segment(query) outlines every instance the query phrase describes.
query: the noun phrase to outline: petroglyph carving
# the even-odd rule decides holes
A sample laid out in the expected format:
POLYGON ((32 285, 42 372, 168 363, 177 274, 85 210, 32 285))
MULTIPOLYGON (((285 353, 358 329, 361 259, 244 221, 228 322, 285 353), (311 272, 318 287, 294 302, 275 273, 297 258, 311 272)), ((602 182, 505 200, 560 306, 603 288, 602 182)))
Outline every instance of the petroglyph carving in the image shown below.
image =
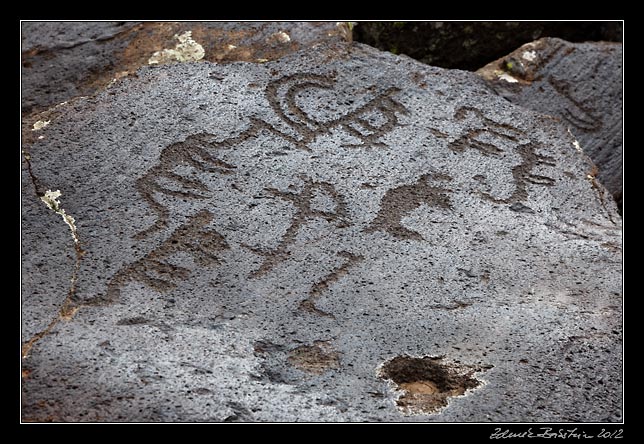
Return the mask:
POLYGON ((358 108, 338 118, 324 122, 316 120, 297 105, 297 95, 309 89, 331 89, 334 83, 333 77, 314 74, 293 74, 269 83, 265 91, 266 99, 278 117, 295 135, 290 134, 256 117, 249 117, 250 126, 238 135, 218 142, 215 135, 204 133, 189 136, 185 141, 172 144, 162 150, 158 163, 136 182, 138 191, 156 215, 156 220, 153 225, 137 234, 135 239, 142 239, 167 227, 170 211, 159 199, 159 195, 185 199, 204 199, 210 197, 207 185, 196 175, 191 178, 177 172, 178 168, 192 167, 198 173, 227 175, 235 172, 235 166, 215 156, 218 151, 234 148, 243 142, 264 132, 280 138, 286 143, 306 151, 311 151, 309 144, 317 137, 338 128, 342 129, 354 138, 359 139, 357 143, 343 145, 347 147, 368 147, 385 146, 379 139, 398 125, 398 114, 408 114, 407 109, 392 97, 400 89, 393 87, 388 88, 358 108))
POLYGON ((136 238, 144 238, 150 233, 166 228, 169 215, 169 209, 156 200, 155 194, 158 193, 181 198, 192 199, 203 199, 208 197, 208 188, 200 179, 187 177, 173 172, 177 167, 188 165, 199 171, 223 174, 230 174, 235 167, 214 157, 211 152, 213 145, 211 141, 212 135, 203 133, 190 136, 183 142, 175 143, 165 148, 161 153, 159 163, 151 169, 137 181, 137 188, 139 192, 157 216, 157 220, 153 226, 137 234, 136 238), (174 189, 164 184, 164 180, 172 184, 174 189))
POLYGON ((348 274, 349 270, 364 260, 364 257, 345 251, 338 252, 338 256, 347 259, 344 263, 335 269, 321 280, 313 285, 310 290, 307 298, 302 301, 299 305, 298 309, 323 316, 333 317, 332 315, 316 307, 316 302, 323 293, 327 291, 332 284, 338 281, 343 277, 348 274))
POLYGON ((587 132, 595 132, 600 130, 603 125, 601 119, 595 115, 595 111, 582 101, 574 98, 573 87, 570 82, 563 79, 556 79, 552 75, 547 78, 549 84, 562 96, 567 99, 567 103, 562 110, 562 116, 568 123, 581 130, 587 132))
MULTIPOLYGON (((514 145, 514 151, 520 156, 521 162, 511 169, 515 188, 508 198, 497 198, 487 192, 478 191, 483 197, 494 202, 511 204, 526 200, 528 196, 527 190, 528 184, 551 186, 556 182, 553 178, 535 173, 535 169, 544 166, 556 166, 554 157, 537 153, 540 146, 533 142, 524 142, 520 139, 526 136, 524 132, 510 125, 494 121, 484 116, 480 110, 472 107, 460 107, 453 116, 459 121, 473 117, 479 121, 478 125, 468 131, 462 136, 449 144, 449 148, 456 152, 461 153, 468 149, 475 149, 485 156, 498 157, 505 151, 491 143, 482 141, 476 138, 484 134, 491 134, 514 145)), ((483 176, 475 174, 474 179, 480 182, 483 176)))
POLYGON ((191 255, 196 264, 203 267, 210 267, 221 263, 217 253, 229 248, 224 238, 219 233, 206 227, 213 219, 213 215, 206 210, 202 210, 190 218, 187 222, 172 233, 169 238, 158 247, 142 258, 117 272, 108 285, 107 302, 119 301, 122 287, 131 281, 139 282, 156 291, 161 292, 171 291, 177 286, 177 282, 188 279, 191 273, 189 269, 180 266, 174 265, 169 261, 174 254, 180 252, 185 252, 191 255))
POLYGON ((424 204, 434 207, 446 209, 452 208, 448 193, 452 190, 431 184, 435 181, 451 181, 452 177, 439 173, 423 174, 416 183, 409 185, 404 185, 388 190, 382 200, 380 209, 376 217, 364 232, 384 231, 399 239, 423 240, 423 237, 417 232, 406 228, 402 223, 402 219, 412 211, 424 204))
POLYGON ((524 201, 528 198, 527 186, 531 184, 545 186, 553 186, 556 181, 552 178, 534 173, 535 168, 542 166, 556 166, 554 157, 537 153, 538 145, 532 142, 518 146, 515 151, 520 155, 522 162, 511 169, 515 186, 514 190, 510 196, 506 198, 496 198, 485 192, 480 192, 484 197, 495 202, 512 204, 517 202, 524 201))
POLYGON ((157 219, 153 225, 137 234, 135 239, 142 239, 153 233, 166 228, 169 216, 169 209, 156 199, 156 193, 186 199, 202 199, 210 197, 205 183, 200 178, 190 178, 175 172, 177 168, 189 166, 200 172, 225 175, 233 173, 236 167, 216 157, 214 153, 220 150, 228 150, 257 135, 263 131, 267 131, 293 144, 298 144, 297 140, 273 127, 261 120, 254 118, 250 118, 251 124, 249 128, 238 135, 218 142, 215 135, 204 133, 189 136, 184 142, 178 142, 167 147, 162 150, 158 164, 152 168, 137 181, 137 189, 147 203, 156 214, 157 219), (175 189, 163 184, 170 182, 175 189))
MULTIPOLYGON (((540 60, 539 62, 540 70, 533 80, 537 81, 546 77, 545 80, 556 92, 566 100, 567 104, 560 110, 562 116, 568 123, 581 130, 587 132, 595 132, 600 130, 603 125, 601 118, 597 116, 597 111, 591 108, 582 100, 575 98, 574 85, 563 79, 558 79, 547 73, 553 68, 549 65, 554 58, 553 66, 559 63, 569 55, 575 51, 575 48, 568 46, 564 43, 550 42, 546 51, 541 51, 539 55, 540 60)), ((604 61, 600 59, 591 70, 592 75, 596 74, 604 61)))
POLYGON ((408 114, 408 110, 401 104, 391 97, 401 90, 391 86, 360 107, 340 117, 324 122, 315 119, 299 107, 296 100, 297 95, 308 89, 331 89, 334 81, 331 77, 313 74, 297 74, 284 77, 268 85, 266 92, 266 96, 271 106, 280 119, 299 134, 298 144, 305 146, 320 135, 329 133, 336 128, 341 128, 353 137, 357 138, 360 142, 353 144, 345 144, 344 147, 385 147, 384 143, 379 141, 380 137, 393 130, 398 124, 397 114, 408 114))
POLYGON ((274 196, 292 203, 296 211, 286 232, 283 236, 279 244, 275 249, 269 250, 247 246, 246 247, 257 254, 265 257, 259 268, 251 274, 252 278, 263 276, 271 270, 279 263, 287 259, 289 255, 288 249, 295 242, 299 229, 309 221, 319 217, 331 222, 336 223, 338 227, 345 227, 350 225, 346 204, 342 196, 337 192, 332 184, 325 182, 315 182, 303 176, 304 183, 300 192, 281 191, 274 188, 267 188, 266 191, 274 196), (336 205, 332 212, 318 209, 313 206, 313 200, 316 192, 324 192, 333 199, 336 205))
POLYGON ((458 139, 449 144, 449 148, 454 151, 461 153, 468 149, 474 149, 486 156, 493 156, 498 155, 504 151, 493 144, 476 139, 483 134, 490 134, 512 142, 517 142, 523 133, 510 125, 496 122, 484 116, 480 110, 472 107, 461 107, 455 113, 454 118, 458 121, 462 121, 470 116, 479 121, 478 125, 468 131, 458 139))

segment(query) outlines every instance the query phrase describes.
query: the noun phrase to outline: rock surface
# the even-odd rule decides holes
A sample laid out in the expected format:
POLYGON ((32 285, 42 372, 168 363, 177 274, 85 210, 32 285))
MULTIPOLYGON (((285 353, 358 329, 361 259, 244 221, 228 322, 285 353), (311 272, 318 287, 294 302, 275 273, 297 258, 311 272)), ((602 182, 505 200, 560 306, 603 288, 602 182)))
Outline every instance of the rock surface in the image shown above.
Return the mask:
POLYGON ((622 197, 623 166, 623 121, 622 44, 605 42, 573 43, 554 38, 545 38, 527 44, 506 56, 481 68, 478 72, 489 81, 494 90, 513 103, 560 118, 579 142, 580 146, 591 158, 598 167, 598 172, 592 173, 613 195, 621 208, 622 197))
POLYGON ((148 65, 154 53, 175 48, 178 43, 178 38, 189 31, 195 43, 202 46, 204 53, 203 59, 219 63, 237 61, 265 61, 272 60, 310 45, 345 39, 344 30, 332 22, 112 22, 22 22, 21 27, 22 49, 22 112, 40 111, 77 96, 91 95, 116 79, 134 73, 139 67, 148 65))
POLYGON ((544 37, 556 37, 576 42, 606 40, 622 42, 622 23, 618 21, 608 22, 540 22, 536 21, 524 22, 437 22, 359 22, 354 29, 354 40, 388 51, 409 56, 428 64, 442 67, 475 70, 493 60, 503 56, 525 43, 544 37))
POLYGON ((145 67, 96 94, 47 111, 25 141, 22 197, 23 421, 618 421, 622 419, 621 220, 605 188, 587 178, 593 163, 575 149, 573 136, 557 120, 514 106, 493 93, 476 74, 435 68, 359 44, 333 43, 310 48, 268 63, 215 64, 206 61, 145 67))

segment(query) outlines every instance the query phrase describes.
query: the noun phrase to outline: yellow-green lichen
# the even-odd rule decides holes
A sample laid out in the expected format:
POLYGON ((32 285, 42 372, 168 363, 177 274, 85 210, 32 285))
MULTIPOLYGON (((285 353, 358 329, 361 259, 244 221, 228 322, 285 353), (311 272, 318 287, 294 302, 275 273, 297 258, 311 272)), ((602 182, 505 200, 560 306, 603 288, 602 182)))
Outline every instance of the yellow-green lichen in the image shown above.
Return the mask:
POLYGON ((40 130, 44 128, 48 125, 49 125, 51 121, 50 120, 42 121, 44 120, 40 120, 36 122, 33 125, 32 131, 35 131, 40 130))
POLYGON ((178 40, 179 42, 174 49, 164 49, 160 51, 156 51, 148 60, 148 64, 160 64, 174 62, 188 62, 201 60, 205 55, 204 47, 192 39, 192 31, 187 31, 179 35, 174 35, 174 38, 178 40))
POLYGON ((41 200, 52 210, 61 216, 66 224, 69 226, 71 233, 75 243, 79 245, 79 240, 75 223, 75 219, 71 215, 66 214, 65 210, 61 207, 61 203, 58 199, 62 194, 60 190, 52 191, 48 189, 42 197, 41 195, 41 200))

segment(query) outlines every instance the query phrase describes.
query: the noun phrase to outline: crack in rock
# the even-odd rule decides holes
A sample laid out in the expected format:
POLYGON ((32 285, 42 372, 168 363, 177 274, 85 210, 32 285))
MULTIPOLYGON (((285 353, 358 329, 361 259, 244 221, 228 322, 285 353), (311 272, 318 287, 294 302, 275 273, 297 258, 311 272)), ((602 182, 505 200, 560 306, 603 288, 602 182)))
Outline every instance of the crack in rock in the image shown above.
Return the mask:
POLYGON ((39 340, 48 335, 57 324, 62 320, 71 320, 81 306, 73 301, 76 290, 76 285, 81 261, 84 254, 84 250, 82 250, 74 218, 70 215, 61 207, 61 202, 57 199, 63 194, 58 190, 54 191, 48 190, 40 198, 50 209, 61 216, 63 220, 69 227, 75 246, 75 254, 76 256, 69 289, 66 297, 62 304, 56 317, 52 319, 45 329, 33 335, 22 347, 22 359, 26 358, 33 347, 39 340))

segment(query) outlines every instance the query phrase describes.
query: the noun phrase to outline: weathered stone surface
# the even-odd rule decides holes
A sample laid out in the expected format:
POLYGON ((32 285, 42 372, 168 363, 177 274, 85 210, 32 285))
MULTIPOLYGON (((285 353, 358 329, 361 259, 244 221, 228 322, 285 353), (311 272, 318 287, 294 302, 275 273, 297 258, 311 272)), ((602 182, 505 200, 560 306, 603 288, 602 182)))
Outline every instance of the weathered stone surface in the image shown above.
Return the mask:
POLYGON ((354 29, 354 40, 388 51, 409 56, 434 66, 471 70, 475 70, 495 59, 503 56, 525 43, 544 37, 556 37, 576 42, 606 40, 622 42, 622 23, 618 21, 608 22, 540 22, 536 21, 524 22, 455 22, 359 22, 354 29))
POLYGON ((592 173, 613 195, 621 207, 623 174, 622 170, 623 136, 622 130, 623 124, 622 44, 605 42, 573 43, 553 38, 545 38, 527 44, 506 56, 481 68, 478 72, 489 81, 493 89, 513 103, 560 118, 578 140, 581 147, 591 158, 598 167, 598 173, 592 173))
POLYGON ((77 96, 91 95, 116 79, 135 72, 139 67, 147 65, 154 53, 173 48, 178 44, 177 37, 189 32, 196 43, 202 46, 204 53, 203 59, 222 63, 236 61, 270 61, 309 45, 345 39, 345 30, 329 22, 90 22, 22 22, 22 112, 40 111, 77 96))
POLYGON ((266 64, 197 62, 146 67, 112 85, 100 94, 58 107, 24 147, 31 167, 23 170, 23 419, 63 421, 294 421, 616 421, 622 418, 621 219, 603 187, 587 178, 593 163, 575 149, 573 136, 557 120, 514 106, 493 93, 476 74, 435 68, 362 45, 335 44, 314 47, 266 64), (61 190, 57 215, 33 191, 61 190), (60 212, 75 219, 78 246, 60 212))

